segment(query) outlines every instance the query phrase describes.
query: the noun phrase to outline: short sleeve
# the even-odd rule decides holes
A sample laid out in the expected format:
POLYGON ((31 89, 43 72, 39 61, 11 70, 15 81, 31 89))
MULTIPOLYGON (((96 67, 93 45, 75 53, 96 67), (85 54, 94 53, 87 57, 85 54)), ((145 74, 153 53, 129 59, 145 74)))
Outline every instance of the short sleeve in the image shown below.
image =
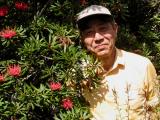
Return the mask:
POLYGON ((157 76, 155 68, 151 62, 149 60, 147 67, 145 76, 144 91, 146 99, 146 101, 147 105, 154 108, 155 107, 159 104, 159 92, 158 88, 159 82, 157 79, 157 76))

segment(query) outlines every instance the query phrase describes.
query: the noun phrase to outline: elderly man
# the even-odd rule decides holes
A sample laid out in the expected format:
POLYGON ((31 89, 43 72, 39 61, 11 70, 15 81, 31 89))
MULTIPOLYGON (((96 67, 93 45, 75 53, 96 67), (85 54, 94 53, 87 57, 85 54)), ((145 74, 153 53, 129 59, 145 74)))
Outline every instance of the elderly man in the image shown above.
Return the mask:
POLYGON ((158 92, 155 88, 156 77, 156 73, 155 69, 153 65, 148 58, 116 48, 115 43, 117 35, 118 27, 113 18, 113 17, 108 9, 102 6, 96 5, 91 5, 79 13, 77 19, 77 23, 83 45, 87 48, 87 50, 97 58, 101 64, 103 70, 101 74, 105 78, 101 80, 101 84, 98 88, 90 90, 87 86, 83 90, 84 98, 89 102, 91 111, 93 115, 92 120, 153 120, 153 109, 158 103, 158 92))

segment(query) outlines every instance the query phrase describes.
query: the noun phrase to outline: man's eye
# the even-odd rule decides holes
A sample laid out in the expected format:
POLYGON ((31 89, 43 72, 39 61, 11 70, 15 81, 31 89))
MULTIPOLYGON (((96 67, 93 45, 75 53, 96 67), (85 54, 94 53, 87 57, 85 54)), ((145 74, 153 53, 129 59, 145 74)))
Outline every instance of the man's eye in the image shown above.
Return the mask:
POLYGON ((85 34, 86 36, 90 36, 94 34, 94 32, 92 31, 86 31, 85 34))

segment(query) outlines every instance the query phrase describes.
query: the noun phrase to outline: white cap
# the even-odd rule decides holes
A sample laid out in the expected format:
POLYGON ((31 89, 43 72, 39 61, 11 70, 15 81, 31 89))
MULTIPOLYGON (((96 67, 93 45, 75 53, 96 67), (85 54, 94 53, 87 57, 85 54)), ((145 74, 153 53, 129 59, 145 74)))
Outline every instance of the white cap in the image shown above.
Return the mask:
POLYGON ((78 12, 77 22, 83 19, 84 18, 89 17, 87 16, 98 15, 107 15, 111 16, 111 14, 109 10, 105 7, 98 5, 92 5, 86 8, 82 11, 79 13, 78 12))

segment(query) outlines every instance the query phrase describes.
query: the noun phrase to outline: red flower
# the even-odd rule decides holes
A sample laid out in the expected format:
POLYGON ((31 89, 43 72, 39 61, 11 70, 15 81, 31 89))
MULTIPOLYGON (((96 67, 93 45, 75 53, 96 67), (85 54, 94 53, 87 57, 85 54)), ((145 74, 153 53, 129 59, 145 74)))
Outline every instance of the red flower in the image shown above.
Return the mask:
POLYGON ((21 67, 18 65, 10 65, 8 68, 8 74, 12 76, 16 76, 14 77, 19 76, 20 76, 21 71, 21 67))
POLYGON ((54 91, 56 90, 60 90, 62 86, 61 83, 57 82, 58 83, 52 82, 50 84, 50 89, 54 91))
POLYGON ((9 10, 7 6, 3 6, 1 7, 0 8, 0 16, 6 16, 7 15, 9 10))
POLYGON ((87 4, 86 0, 80 0, 80 3, 83 7, 83 5, 87 4))
POLYGON ((0 75, 0 82, 3 82, 4 81, 4 77, 1 73, 0 75))
POLYGON ((23 2, 15 2, 15 7, 16 9, 24 11, 28 9, 28 7, 29 7, 27 3, 23 2))
POLYGON ((72 102, 69 98, 66 98, 62 100, 62 107, 67 110, 71 109, 73 107, 73 103, 72 102))
POLYGON ((16 35, 16 31, 14 29, 10 29, 8 28, 0 32, 0 36, 6 39, 9 39, 15 36, 16 35))

